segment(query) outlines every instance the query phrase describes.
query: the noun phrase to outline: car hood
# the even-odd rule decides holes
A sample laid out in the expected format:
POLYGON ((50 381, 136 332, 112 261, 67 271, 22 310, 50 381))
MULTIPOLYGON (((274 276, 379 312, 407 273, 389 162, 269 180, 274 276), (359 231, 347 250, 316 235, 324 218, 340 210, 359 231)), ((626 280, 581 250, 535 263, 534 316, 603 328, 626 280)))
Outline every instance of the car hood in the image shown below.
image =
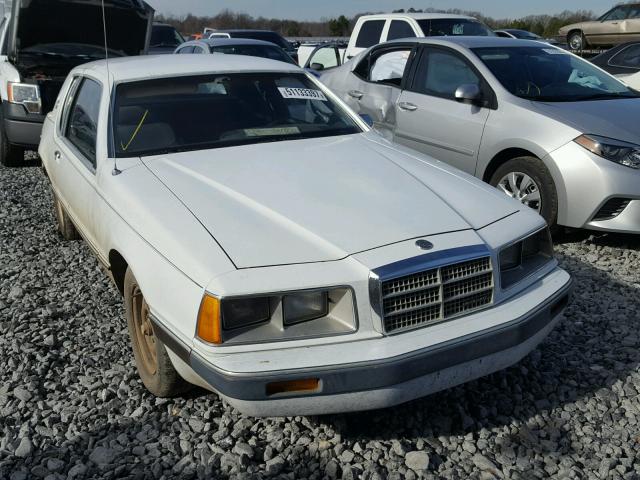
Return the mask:
POLYGON ((582 134, 593 134, 639 144, 640 134, 640 123, 637 119, 640 114, 640 98, 630 99, 603 100, 579 102, 562 102, 552 103, 532 102, 533 109, 546 116, 570 126, 582 134))
MULTIPOLYGON (((12 28, 9 40, 9 56, 17 60, 25 50, 32 50, 39 45, 56 44, 71 44, 75 43, 103 47, 105 42, 103 25, 102 2, 94 0, 15 0, 12 12, 12 28)), ((104 0, 106 18, 108 48, 126 56, 143 54, 147 50, 154 10, 142 0, 104 0)))
POLYGON ((183 203, 216 240, 238 268, 243 268, 340 260, 352 254, 401 241, 440 233, 480 228, 518 210, 518 205, 504 197, 487 191, 483 185, 433 161, 425 162, 369 139, 372 133, 368 134, 261 144, 143 158, 146 165, 183 203), (408 161, 424 171, 423 181, 400 164, 408 161))

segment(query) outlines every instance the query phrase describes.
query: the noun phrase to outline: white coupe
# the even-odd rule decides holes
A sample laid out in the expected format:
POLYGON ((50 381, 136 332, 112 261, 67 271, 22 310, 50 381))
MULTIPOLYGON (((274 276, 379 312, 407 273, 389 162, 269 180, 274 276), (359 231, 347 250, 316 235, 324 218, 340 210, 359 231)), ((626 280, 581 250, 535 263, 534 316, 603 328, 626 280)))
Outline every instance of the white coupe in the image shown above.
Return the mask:
POLYGON ((571 276, 557 266, 546 224, 535 212, 476 179, 435 160, 390 144, 372 131, 341 100, 298 67, 269 60, 225 55, 128 58, 88 64, 71 71, 54 109, 46 118, 39 152, 52 185, 59 228, 65 239, 84 238, 123 294, 135 360, 144 385, 157 396, 176 396, 194 384, 218 393, 240 411, 257 416, 330 413, 380 408, 414 399, 508 367, 534 349, 561 318, 570 293, 571 276))

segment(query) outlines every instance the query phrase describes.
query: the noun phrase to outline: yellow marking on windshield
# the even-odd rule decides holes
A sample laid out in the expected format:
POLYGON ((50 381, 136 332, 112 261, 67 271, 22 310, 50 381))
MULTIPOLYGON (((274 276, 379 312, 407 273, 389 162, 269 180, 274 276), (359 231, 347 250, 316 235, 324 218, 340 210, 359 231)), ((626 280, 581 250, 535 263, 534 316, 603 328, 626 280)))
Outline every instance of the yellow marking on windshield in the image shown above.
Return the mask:
POLYGON ((149 112, 150 111, 146 110, 131 137, 126 145, 124 145, 121 141, 121 147, 122 151, 127 151, 127 150, 133 141, 136 137, 144 123, 149 112))

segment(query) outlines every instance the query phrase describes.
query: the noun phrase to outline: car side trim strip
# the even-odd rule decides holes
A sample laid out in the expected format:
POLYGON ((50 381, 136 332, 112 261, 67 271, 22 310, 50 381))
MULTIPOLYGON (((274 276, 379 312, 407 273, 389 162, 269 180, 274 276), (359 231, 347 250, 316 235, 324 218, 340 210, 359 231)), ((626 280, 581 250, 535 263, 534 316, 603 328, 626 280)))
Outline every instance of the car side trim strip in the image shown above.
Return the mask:
POLYGON ((190 361, 192 349, 175 335, 164 325, 154 315, 150 314, 150 318, 156 337, 169 349, 174 353, 183 361, 190 365, 190 361))

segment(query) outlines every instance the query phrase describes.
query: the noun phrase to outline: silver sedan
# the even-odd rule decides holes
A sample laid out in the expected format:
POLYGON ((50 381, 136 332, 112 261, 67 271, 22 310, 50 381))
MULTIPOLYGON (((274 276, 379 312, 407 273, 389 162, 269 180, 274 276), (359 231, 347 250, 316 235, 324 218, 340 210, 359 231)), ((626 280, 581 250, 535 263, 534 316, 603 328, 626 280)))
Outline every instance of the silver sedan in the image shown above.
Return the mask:
POLYGON ((608 231, 640 233, 640 117, 640 99, 638 94, 604 71, 568 52, 540 42, 497 38, 460 37, 400 40, 373 47, 344 65, 322 76, 321 80, 390 139, 455 166, 482 179, 539 212, 550 225, 608 231))

